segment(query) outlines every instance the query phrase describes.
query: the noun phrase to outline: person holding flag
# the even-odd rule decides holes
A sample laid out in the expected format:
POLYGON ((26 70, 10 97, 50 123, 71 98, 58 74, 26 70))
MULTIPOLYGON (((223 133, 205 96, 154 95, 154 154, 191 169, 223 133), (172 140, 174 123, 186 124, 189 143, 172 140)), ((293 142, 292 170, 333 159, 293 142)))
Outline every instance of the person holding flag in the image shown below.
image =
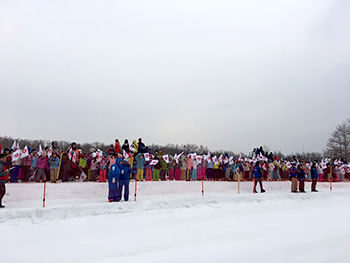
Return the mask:
POLYGON ((167 155, 162 155, 160 158, 160 163, 161 167, 160 172, 160 177, 161 181, 165 181, 166 179, 167 174, 168 170, 168 168, 169 156, 167 155))
POLYGON ((145 153, 146 151, 146 147, 144 143, 142 142, 142 138, 139 138, 138 141, 137 146, 138 144, 138 153, 145 153))
POLYGON ((22 182, 27 182, 29 179, 31 175, 31 167, 32 155, 29 155, 27 147, 25 147, 22 152, 23 153, 27 152, 28 153, 22 156, 21 154, 22 160, 22 182))
POLYGON ((21 166, 21 158, 20 160, 21 151, 18 145, 17 148, 13 153, 11 157, 12 157, 12 165, 13 169, 11 170, 10 177, 10 182, 13 183, 18 183, 18 179, 21 166))
POLYGON ((79 161, 80 153, 77 147, 76 141, 71 144, 71 148, 68 152, 68 156, 71 162, 70 170, 69 175, 69 180, 73 181, 77 178, 78 178, 81 173, 81 172, 78 166, 79 165, 79 161))

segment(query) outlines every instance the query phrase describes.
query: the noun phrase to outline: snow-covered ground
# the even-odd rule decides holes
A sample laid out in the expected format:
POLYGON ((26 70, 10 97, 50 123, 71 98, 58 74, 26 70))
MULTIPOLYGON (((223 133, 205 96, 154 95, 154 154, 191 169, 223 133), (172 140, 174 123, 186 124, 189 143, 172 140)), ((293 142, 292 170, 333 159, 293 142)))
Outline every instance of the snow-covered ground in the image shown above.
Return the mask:
POLYGON ((201 182, 139 182, 138 187, 137 203, 133 201, 134 183, 131 183, 130 202, 107 203, 107 184, 93 183, 71 183, 47 184, 46 208, 42 208, 43 184, 30 183, 24 184, 7 184, 7 193, 4 199, 5 209, 0 209, 0 262, 170 262, 340 262, 350 262, 350 253, 346 250, 350 245, 350 183, 335 183, 331 193, 327 182, 318 184, 319 193, 310 193, 310 183, 306 183, 307 193, 291 194, 289 182, 264 182, 266 193, 252 194, 252 182, 241 182, 241 194, 237 195, 237 183, 229 182, 205 182, 205 196, 201 197, 201 182))

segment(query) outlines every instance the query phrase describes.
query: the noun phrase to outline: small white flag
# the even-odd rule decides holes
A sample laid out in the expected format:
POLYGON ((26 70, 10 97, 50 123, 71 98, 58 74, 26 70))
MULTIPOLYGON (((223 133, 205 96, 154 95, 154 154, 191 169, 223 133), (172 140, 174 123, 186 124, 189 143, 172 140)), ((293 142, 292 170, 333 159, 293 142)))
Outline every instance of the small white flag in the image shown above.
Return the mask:
POLYGON ((150 165, 156 165, 158 162, 158 160, 151 160, 150 165))
POLYGON ((169 158, 168 153, 167 155, 163 155, 163 158, 166 163, 169 163, 169 158))
POLYGON ((52 146, 51 146, 48 151, 48 157, 49 159, 52 155, 52 146))
POLYGON ((150 159, 150 154, 148 153, 144 153, 144 155, 145 161, 149 161, 150 159))
POLYGON ((229 163, 230 165, 234 164, 234 158, 235 157, 231 156, 229 158, 229 163))
POLYGON ((17 147, 17 143, 16 139, 13 143, 12 147, 11 148, 12 150, 16 150, 17 147))
POLYGON ((41 143, 39 146, 39 150, 38 155, 41 156, 43 151, 42 148, 41 143))
POLYGON ((82 171, 81 175, 80 176, 80 180, 79 178, 80 182, 83 182, 86 178, 87 180, 87 175, 82 171))
POLYGON ((129 158, 129 154, 123 149, 123 156, 126 160, 127 159, 129 158))
POLYGON ((27 146, 25 146, 21 153, 21 159, 25 158, 25 157, 29 156, 29 154, 27 146))
POLYGON ((21 154, 21 150, 19 149, 16 150, 16 151, 12 153, 12 161, 18 161, 18 159, 19 159, 21 154))
POLYGON ((218 159, 218 160, 221 164, 223 160, 223 155, 221 154, 218 159))
POLYGON ((136 152, 136 150, 131 144, 129 147, 130 151, 135 152, 136 152))

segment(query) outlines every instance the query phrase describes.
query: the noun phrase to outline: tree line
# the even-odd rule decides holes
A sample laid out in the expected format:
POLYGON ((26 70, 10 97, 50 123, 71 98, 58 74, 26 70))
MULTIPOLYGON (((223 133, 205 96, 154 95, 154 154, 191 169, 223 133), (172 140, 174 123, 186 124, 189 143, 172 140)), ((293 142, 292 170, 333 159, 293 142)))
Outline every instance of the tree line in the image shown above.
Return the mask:
MULTIPOLYGON (((331 134, 327 142, 326 148, 322 153, 318 152, 296 153, 285 155, 280 151, 274 151, 273 153, 281 159, 291 159, 294 155, 306 160, 312 161, 316 160, 320 160, 324 157, 328 157, 336 159, 340 159, 341 158, 346 161, 349 161, 350 155, 350 118, 345 121, 337 125, 335 129, 331 134)), ((195 152, 201 155, 206 154, 211 150, 207 146, 192 144, 185 144, 181 145, 175 144, 167 144, 165 146, 154 144, 148 146, 151 152, 160 151, 173 155, 180 152, 189 153, 193 153, 195 152)), ((52 141, 46 140, 35 140, 15 138, 8 136, 0 137, 0 144, 2 145, 2 149, 12 147, 14 141, 16 139, 22 149, 26 145, 33 150, 38 150, 40 144, 43 148, 50 148, 52 141)), ((93 149, 100 149, 106 153, 111 144, 106 144, 99 142, 93 142, 91 143, 77 143, 78 148, 82 150, 84 153, 88 153, 93 149)), ((235 153, 231 151, 225 151, 221 150, 212 152, 213 155, 218 155, 228 153, 236 157, 240 155, 243 157, 249 156, 251 154, 239 153, 235 153)), ((72 142, 60 141, 55 141, 62 150, 68 150, 72 142)), ((269 147, 264 146, 265 150, 269 151, 269 147)))

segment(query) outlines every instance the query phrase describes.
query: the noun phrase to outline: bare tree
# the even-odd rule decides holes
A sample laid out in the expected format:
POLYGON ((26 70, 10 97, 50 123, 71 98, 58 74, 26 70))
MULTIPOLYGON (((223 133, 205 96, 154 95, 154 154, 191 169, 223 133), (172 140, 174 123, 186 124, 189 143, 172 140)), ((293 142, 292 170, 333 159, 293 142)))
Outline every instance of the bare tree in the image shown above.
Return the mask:
POLYGON ((325 154, 333 158, 344 158, 345 160, 349 160, 350 156, 350 117, 348 120, 336 126, 336 130, 332 132, 330 138, 328 139, 327 146, 325 152, 325 154))

